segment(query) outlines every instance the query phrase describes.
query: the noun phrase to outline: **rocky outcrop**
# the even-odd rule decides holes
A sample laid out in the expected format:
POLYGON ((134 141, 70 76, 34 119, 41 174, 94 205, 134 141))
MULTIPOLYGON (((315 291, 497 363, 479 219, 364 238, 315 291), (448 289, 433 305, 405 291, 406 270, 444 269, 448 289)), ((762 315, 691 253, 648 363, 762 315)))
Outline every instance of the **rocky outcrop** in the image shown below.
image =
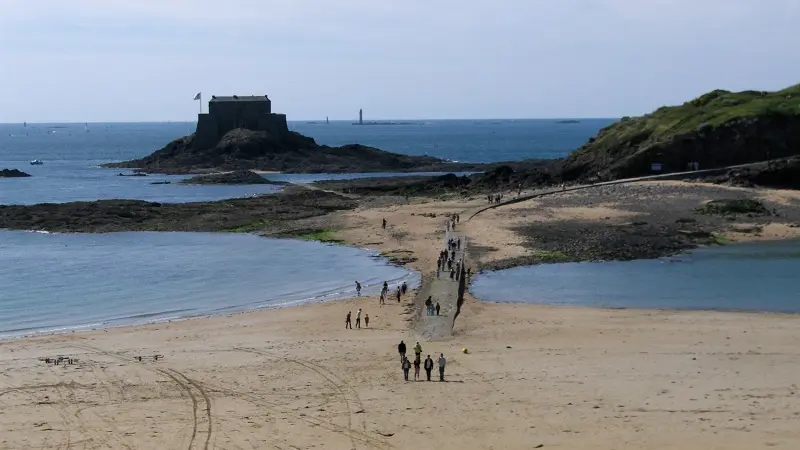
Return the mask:
POLYGON ((348 180, 321 181, 314 184, 325 189, 363 195, 437 196, 443 194, 477 195, 513 191, 520 188, 527 189, 554 185, 561 182, 560 171, 561 160, 531 160, 513 163, 491 165, 491 170, 466 176, 458 176, 454 174, 435 176, 375 178, 348 180))
POLYGON ((565 160, 563 176, 567 180, 586 180, 592 178, 603 180, 640 176, 653 174, 652 164, 660 163, 663 173, 685 171, 689 162, 698 161, 700 170, 761 161, 800 154, 800 84, 777 92, 748 91, 736 93, 720 90, 713 91, 680 106, 664 107, 642 117, 624 118, 601 131, 565 160))
POLYGON ((16 169, 2 169, 0 172, 0 178, 15 178, 30 177, 31 175, 16 169))
POLYGON ((135 168, 141 171, 159 173, 200 173, 209 171, 260 170, 302 173, 323 173, 398 171, 411 171, 418 170, 435 171, 444 170, 457 166, 440 159, 426 156, 412 156, 388 152, 374 148, 356 144, 337 147, 320 146, 313 139, 294 132, 272 134, 268 132, 243 129, 235 129, 224 135, 215 146, 208 148, 198 148, 193 144, 194 134, 176 140, 152 154, 141 159, 105 165, 108 167, 135 168))
POLYGON ((354 208, 356 201, 331 193, 313 190, 300 190, 289 193, 207 202, 166 204, 134 200, 102 200, 90 202, 80 202, 27 205, 0 205, 0 229, 42 230, 56 232, 171 231, 196 231, 205 232, 228 231, 257 231, 270 226, 278 226, 284 222, 316 217, 335 211, 354 208))
POLYGON ((710 176, 704 180, 719 184, 723 183, 743 187, 749 187, 756 186, 783 189, 800 189, 800 157, 790 157, 763 163, 758 165, 741 168, 732 169, 723 174, 710 176))
POLYGON ((220 184, 235 185, 273 184, 286 184, 284 183, 279 183, 268 180, 259 174, 252 171, 242 170, 215 174, 200 175, 183 180, 179 183, 184 184, 216 185, 220 184))

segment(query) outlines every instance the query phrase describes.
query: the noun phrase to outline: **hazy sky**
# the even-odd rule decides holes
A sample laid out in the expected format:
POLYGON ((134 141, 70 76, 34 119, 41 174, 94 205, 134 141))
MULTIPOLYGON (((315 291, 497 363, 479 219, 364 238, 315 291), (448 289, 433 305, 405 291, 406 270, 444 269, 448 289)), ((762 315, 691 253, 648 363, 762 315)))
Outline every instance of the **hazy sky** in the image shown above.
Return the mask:
POLYGON ((352 119, 362 107, 366 118, 497 118, 614 117, 646 113, 662 105, 679 103, 715 88, 772 90, 800 82, 800 0, 67 0, 0 0, 0 122, 43 121, 134 121, 195 120, 199 104, 191 99, 200 90, 206 102, 211 95, 269 94, 275 111, 286 113, 290 120, 325 118, 352 119))

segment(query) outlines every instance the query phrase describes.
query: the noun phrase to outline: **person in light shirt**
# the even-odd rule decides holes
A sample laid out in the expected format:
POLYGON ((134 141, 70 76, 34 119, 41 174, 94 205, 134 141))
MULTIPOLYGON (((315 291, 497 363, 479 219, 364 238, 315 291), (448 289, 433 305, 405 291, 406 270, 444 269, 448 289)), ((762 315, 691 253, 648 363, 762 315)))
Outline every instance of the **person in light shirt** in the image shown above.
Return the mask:
POLYGON ((446 358, 442 355, 444 354, 440 354, 440 356, 438 360, 440 379, 439 381, 444 381, 444 377, 446 362, 446 358))

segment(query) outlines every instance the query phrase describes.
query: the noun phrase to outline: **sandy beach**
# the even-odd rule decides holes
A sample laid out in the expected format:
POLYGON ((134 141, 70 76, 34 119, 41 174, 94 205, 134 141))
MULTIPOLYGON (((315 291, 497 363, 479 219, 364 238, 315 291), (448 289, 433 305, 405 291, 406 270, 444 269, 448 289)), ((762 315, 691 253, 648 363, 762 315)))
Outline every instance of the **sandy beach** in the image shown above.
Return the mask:
MULTIPOLYGON (((402 339, 411 347, 417 339, 410 327, 413 295, 407 295, 400 304, 390 301, 380 308, 376 298, 364 298, 235 315, 0 342, 0 448, 259 449, 491 449, 716 449, 800 449, 800 393, 797 375, 800 371, 800 316, 771 314, 618 310, 483 303, 469 296, 450 339, 421 343, 424 355, 447 356, 446 382, 403 382, 396 346, 402 339), (369 329, 344 330, 344 315, 361 307, 371 317, 369 329), (78 359, 74 364, 50 365, 38 359, 65 354, 78 359)), ((410 266, 426 274, 433 270, 442 239, 445 213, 466 211, 485 205, 484 198, 445 201, 396 199, 331 215, 339 239, 411 261, 410 266)), ((632 213, 623 203, 607 200, 584 205, 553 197, 545 203, 532 201, 488 211, 462 226, 475 250, 476 265, 535 253, 528 238, 513 227, 536 221, 626 221, 632 213)), ((794 219, 784 214, 754 233, 739 233, 738 240, 795 237, 794 219)), ((758 192, 774 201, 795 206, 796 197, 782 191, 758 192)))

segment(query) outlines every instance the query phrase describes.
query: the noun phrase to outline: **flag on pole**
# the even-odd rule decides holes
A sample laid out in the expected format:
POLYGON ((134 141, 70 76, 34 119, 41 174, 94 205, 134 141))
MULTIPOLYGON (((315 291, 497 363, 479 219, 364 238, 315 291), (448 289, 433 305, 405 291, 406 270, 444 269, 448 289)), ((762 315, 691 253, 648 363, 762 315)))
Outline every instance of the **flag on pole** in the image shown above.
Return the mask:
POLYGON ((201 98, 201 92, 199 92, 194 96, 193 100, 200 100, 201 98))

